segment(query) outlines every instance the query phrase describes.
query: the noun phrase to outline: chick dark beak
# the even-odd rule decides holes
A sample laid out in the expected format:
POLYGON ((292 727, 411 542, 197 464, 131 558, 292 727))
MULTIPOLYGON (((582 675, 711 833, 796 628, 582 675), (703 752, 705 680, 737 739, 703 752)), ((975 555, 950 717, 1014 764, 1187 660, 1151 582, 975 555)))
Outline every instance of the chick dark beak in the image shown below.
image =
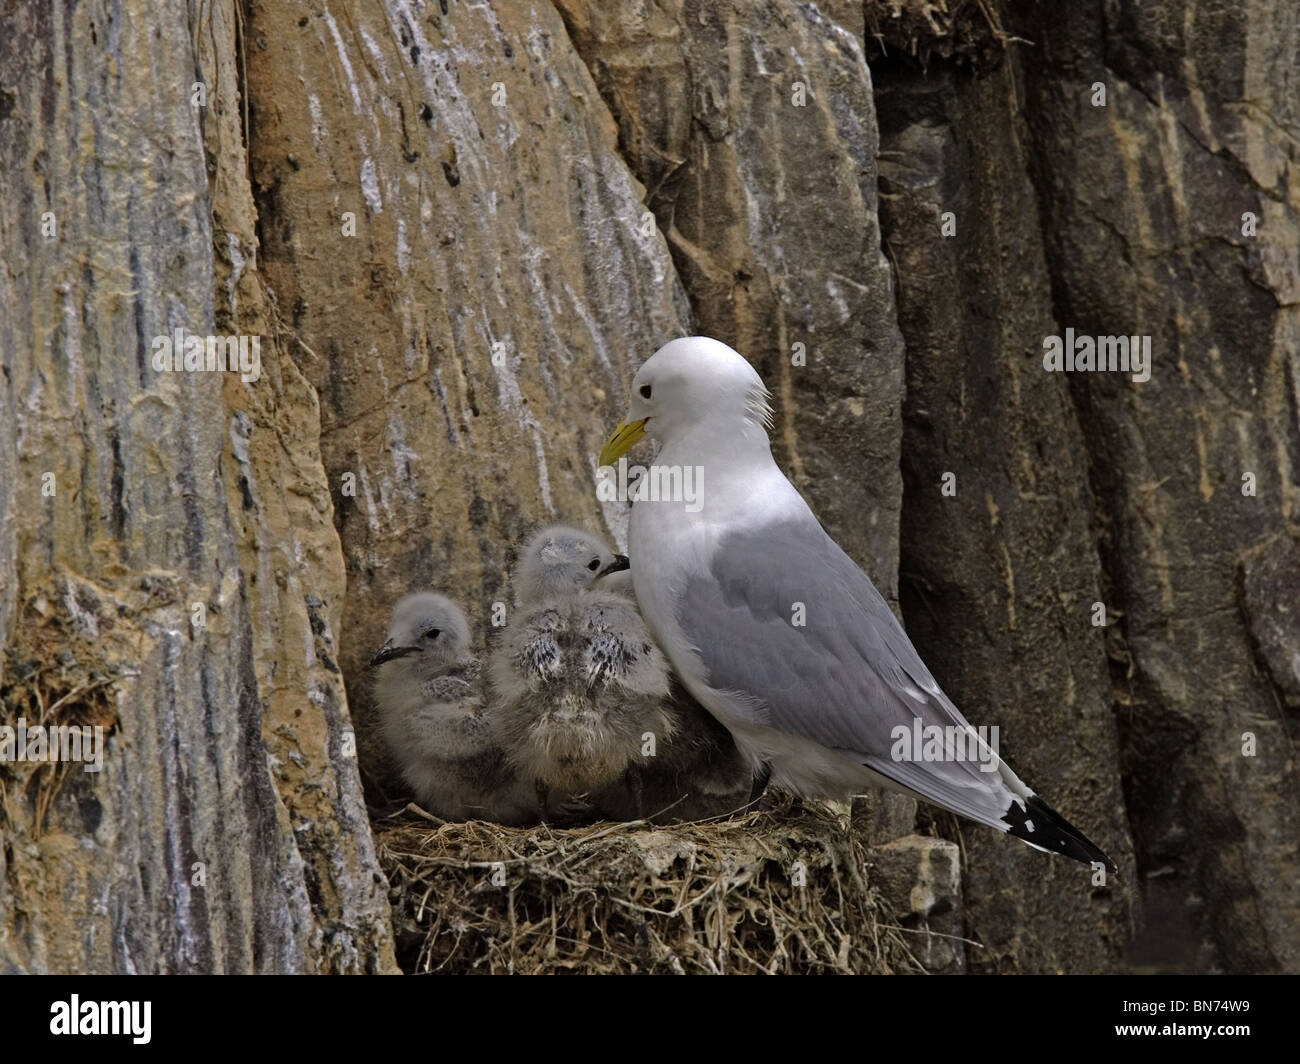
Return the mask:
POLYGON ((597 574, 597 579, 612 573, 622 571, 626 571, 630 569, 630 560, 626 555, 619 554, 614 556, 614 560, 597 574))
POLYGON ((369 668, 374 668, 388 661, 403 657, 420 649, 414 646, 393 646, 391 639, 379 650, 369 663, 369 668))

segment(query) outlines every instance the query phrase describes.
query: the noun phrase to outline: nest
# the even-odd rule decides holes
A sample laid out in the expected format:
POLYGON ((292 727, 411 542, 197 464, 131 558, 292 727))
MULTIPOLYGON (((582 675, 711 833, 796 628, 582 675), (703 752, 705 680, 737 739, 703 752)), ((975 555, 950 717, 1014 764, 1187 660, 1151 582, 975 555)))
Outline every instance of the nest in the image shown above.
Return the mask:
MULTIPOLYGON (((29 728, 103 727, 105 737, 115 730, 119 719, 111 688, 119 669, 103 662, 102 647, 69 612, 69 603, 87 615, 92 608, 79 600, 80 590, 69 584, 63 597, 36 593, 25 603, 14 627, 14 644, 4 647, 0 673, 0 724, 16 729, 21 720, 29 728)), ((44 761, 0 760, 0 824, 14 830, 12 797, 22 794, 30 801, 32 814, 25 827, 34 838, 42 833, 49 810, 73 767, 82 768, 52 758, 44 761)))
POLYGON ((870 883, 866 849, 841 816, 824 806, 784 799, 775 806, 728 820, 655 828, 639 822, 566 830, 509 828, 483 822, 445 823, 413 807, 374 825, 379 857, 389 880, 399 963, 407 973, 896 973, 921 971, 892 915, 870 883))
POLYGON ((883 55, 901 54, 918 61, 926 69, 933 58, 966 62, 979 69, 995 66, 1011 43, 1019 41, 1004 29, 1003 14, 1007 0, 870 0, 864 7, 866 33, 883 55))

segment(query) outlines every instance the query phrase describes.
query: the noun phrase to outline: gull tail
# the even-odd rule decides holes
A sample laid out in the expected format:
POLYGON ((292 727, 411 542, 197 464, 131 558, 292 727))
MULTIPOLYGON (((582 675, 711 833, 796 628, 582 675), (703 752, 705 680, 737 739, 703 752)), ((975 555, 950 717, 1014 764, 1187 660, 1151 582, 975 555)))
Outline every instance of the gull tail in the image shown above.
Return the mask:
POLYGON ((1111 875, 1117 873, 1117 866, 1105 853, 1069 822, 1039 798, 1031 793, 1026 798, 1014 800, 1002 818, 1008 826, 1008 833, 1045 852, 1058 853, 1084 863, 1101 863, 1111 875), (1021 800, 1026 804, 1022 809, 1021 800))

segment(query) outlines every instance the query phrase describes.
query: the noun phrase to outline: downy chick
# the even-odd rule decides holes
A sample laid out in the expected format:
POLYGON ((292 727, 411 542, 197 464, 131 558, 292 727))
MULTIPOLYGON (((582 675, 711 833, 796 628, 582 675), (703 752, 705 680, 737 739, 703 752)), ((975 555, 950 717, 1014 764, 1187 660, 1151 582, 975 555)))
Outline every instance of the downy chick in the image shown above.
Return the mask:
POLYGON ((584 800, 590 805, 589 818, 691 820, 726 814, 743 807, 751 798, 753 774, 726 732, 684 691, 646 629, 626 579, 629 560, 612 552, 597 536, 561 525, 537 532, 521 553, 518 583, 522 615, 491 657, 491 674, 497 698, 492 708, 495 731, 523 774, 536 778, 543 801, 561 794, 570 813, 584 800))
POLYGON ((541 816, 531 784, 522 783, 493 738, 485 710, 480 662, 471 653, 469 628, 460 607, 443 595, 422 591, 402 598, 393 610, 385 644, 370 662, 374 675, 374 693, 383 739, 420 804, 433 814, 449 820, 479 819, 520 826, 537 823, 541 816))
POLYGON ((489 659, 494 698, 491 714, 495 734, 522 776, 535 780, 539 797, 551 809, 574 803, 622 777, 631 763, 644 759, 641 750, 649 734, 661 745, 674 733, 667 666, 631 599, 591 586, 600 575, 625 569, 628 560, 613 553, 598 537, 574 528, 552 525, 533 535, 522 550, 516 584, 519 603, 516 615, 489 659))

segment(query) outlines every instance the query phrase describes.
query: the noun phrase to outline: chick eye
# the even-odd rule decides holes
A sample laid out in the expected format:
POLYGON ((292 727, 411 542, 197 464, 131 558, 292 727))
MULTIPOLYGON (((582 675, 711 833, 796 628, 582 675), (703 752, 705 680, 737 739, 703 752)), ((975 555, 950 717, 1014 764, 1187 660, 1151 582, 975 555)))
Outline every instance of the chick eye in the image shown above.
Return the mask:
POLYGON ((436 628, 431 628, 424 633, 424 638, 431 640, 437 639, 441 632, 441 630, 436 628))
POLYGON ((586 566, 589 570, 594 572, 598 570, 600 563, 599 558, 593 560, 586 566))
POLYGON ((647 400, 651 398, 652 390, 652 385, 646 384, 640 387, 639 391, 641 396, 647 400))

